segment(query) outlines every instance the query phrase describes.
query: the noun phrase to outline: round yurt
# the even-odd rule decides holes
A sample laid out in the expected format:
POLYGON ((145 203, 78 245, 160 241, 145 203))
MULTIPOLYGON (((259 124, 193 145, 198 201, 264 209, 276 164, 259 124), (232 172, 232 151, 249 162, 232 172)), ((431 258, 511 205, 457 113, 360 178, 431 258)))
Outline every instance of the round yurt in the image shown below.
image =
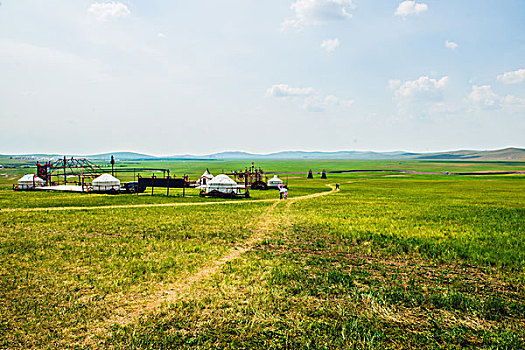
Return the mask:
POLYGON ((277 175, 274 175, 274 177, 272 179, 268 180, 268 187, 271 188, 277 188, 280 186, 278 185, 283 185, 283 181, 280 179, 279 179, 277 175))
POLYGON ((237 183, 226 175, 222 174, 215 177, 207 182, 207 193, 214 191, 216 191, 227 194, 232 193, 237 193, 237 183))
POLYGON ((27 174, 18 180, 18 184, 17 188, 21 190, 28 190, 36 188, 34 187, 44 186, 44 180, 40 178, 34 174, 27 174))
POLYGON ((214 176, 210 173, 208 169, 206 169, 206 170, 202 175, 199 180, 199 185, 202 186, 206 186, 208 182, 214 178, 214 176))
POLYGON ((98 177, 94 179, 92 183, 93 191, 102 192, 111 192, 118 191, 120 188, 120 180, 111 175, 106 173, 107 174, 103 174, 98 177))

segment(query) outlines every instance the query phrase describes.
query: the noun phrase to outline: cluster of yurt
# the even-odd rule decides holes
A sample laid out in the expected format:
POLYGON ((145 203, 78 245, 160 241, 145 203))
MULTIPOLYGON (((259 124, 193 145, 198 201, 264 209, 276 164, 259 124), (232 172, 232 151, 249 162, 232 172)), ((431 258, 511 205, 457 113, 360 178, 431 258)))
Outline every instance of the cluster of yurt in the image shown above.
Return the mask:
POLYGON ((31 190, 36 188, 34 187, 39 187, 44 186, 44 180, 34 174, 27 174, 18 180, 17 186, 18 184, 17 189, 22 190, 31 190))
POLYGON ((92 190, 96 192, 112 192, 119 191, 120 187, 120 180, 110 174, 105 173, 96 178, 92 181, 92 190))

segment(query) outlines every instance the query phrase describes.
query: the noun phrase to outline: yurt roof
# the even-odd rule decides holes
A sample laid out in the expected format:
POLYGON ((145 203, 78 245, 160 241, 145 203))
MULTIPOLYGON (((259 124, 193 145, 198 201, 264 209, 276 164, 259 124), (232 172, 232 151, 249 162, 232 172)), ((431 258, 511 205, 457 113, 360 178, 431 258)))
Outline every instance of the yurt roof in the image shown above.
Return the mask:
POLYGON ((119 183, 120 185, 120 180, 111 175, 111 174, 106 173, 101 175, 100 176, 93 180, 93 184, 100 183, 119 183))
POLYGON ((237 185, 237 183, 225 174, 222 174, 215 176, 213 179, 208 182, 208 185, 224 184, 227 185, 237 185))
POLYGON ((38 177, 34 174, 27 174, 18 180, 19 184, 21 182, 30 182, 32 183, 33 181, 38 182, 44 182, 44 180, 38 177))
POLYGON ((278 175, 274 175, 274 177, 268 181, 271 182, 278 182, 282 183, 283 181, 276 176, 278 175))
POLYGON ((201 177, 201 178, 204 177, 211 179, 215 178, 214 177, 209 171, 207 168, 206 170, 201 177))

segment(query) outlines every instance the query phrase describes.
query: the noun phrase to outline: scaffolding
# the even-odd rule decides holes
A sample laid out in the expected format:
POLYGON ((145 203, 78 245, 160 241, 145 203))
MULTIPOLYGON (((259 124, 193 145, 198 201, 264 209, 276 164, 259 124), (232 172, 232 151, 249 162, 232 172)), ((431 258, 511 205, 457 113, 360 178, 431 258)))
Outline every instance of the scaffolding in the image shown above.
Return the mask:
POLYGON ((68 158, 64 156, 64 157, 56 161, 50 161, 43 164, 37 163, 37 176, 41 178, 45 181, 46 186, 74 184, 79 186, 91 181, 105 172, 104 169, 85 158, 68 158))

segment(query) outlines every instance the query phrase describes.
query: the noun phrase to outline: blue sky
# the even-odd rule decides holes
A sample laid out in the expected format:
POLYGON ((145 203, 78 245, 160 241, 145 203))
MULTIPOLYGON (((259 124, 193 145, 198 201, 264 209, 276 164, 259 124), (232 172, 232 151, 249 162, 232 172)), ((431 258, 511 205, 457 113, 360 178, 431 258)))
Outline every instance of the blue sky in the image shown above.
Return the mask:
POLYGON ((123 0, 119 1, 61 0, 1 0, 0 13, 0 153, 90 153, 126 150, 162 155, 240 150, 262 153, 284 150, 319 150, 434 151, 458 149, 491 149, 513 146, 525 148, 525 1, 397 1, 323 0, 213 1, 123 0))

